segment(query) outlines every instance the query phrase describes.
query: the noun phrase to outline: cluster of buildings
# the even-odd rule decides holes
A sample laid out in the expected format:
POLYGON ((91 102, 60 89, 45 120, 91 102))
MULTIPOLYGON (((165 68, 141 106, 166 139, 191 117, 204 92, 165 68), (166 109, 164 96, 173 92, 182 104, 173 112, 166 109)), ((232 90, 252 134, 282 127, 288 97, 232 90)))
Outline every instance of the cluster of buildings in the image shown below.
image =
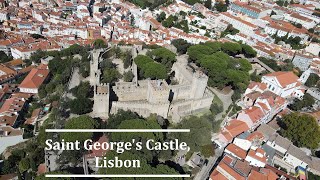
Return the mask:
POLYGON ((174 39, 182 38, 191 43, 204 42, 217 37, 230 25, 241 31, 234 35, 227 35, 228 38, 251 45, 257 52, 259 56, 281 60, 291 59, 295 56, 295 52, 290 45, 283 43, 275 44, 275 36, 282 37, 300 37, 300 44, 306 45, 305 52, 318 56, 320 49, 319 44, 310 40, 320 37, 316 34, 320 30, 318 26, 320 19, 314 14, 320 3, 308 0, 306 5, 296 4, 290 4, 286 7, 282 7, 271 1, 231 1, 227 12, 219 13, 213 11, 198 3, 191 6, 180 0, 175 1, 169 5, 155 10, 142 9, 128 1, 120 0, 96 1, 91 4, 89 0, 73 1, 10 1, 7 7, 0 9, 0 21, 3 21, 1 28, 4 32, 4 38, 0 42, 0 49, 16 58, 28 59, 30 54, 38 49, 47 50, 58 50, 76 43, 88 46, 94 39, 103 38, 115 43, 136 44, 143 42, 147 44, 168 45, 174 39), (161 23, 156 20, 158 15, 163 12, 168 15, 178 15, 184 12, 190 30, 189 34, 175 27, 167 28, 163 27, 161 23), (30 37, 30 34, 36 34, 46 37, 35 39, 30 37), (209 32, 209 37, 204 35, 209 32), (298 23, 302 27, 297 27, 298 23))
POLYGON ((267 179, 298 179, 305 179, 308 171, 320 176, 319 158, 312 156, 310 150, 299 148, 294 145, 291 141, 283 137, 276 132, 281 129, 277 122, 277 118, 290 112, 287 106, 291 99, 295 98, 302 99, 305 93, 306 89, 302 84, 302 79, 297 76, 292 72, 283 72, 279 71, 262 76, 261 82, 251 82, 245 92, 242 99, 237 104, 243 108, 239 112, 224 122, 223 127, 214 140, 214 141, 220 148, 224 149, 223 158, 215 168, 210 177, 212 179, 267 179), (280 171, 279 167, 283 168, 280 171))
POLYGON ((238 134, 232 141, 231 143, 226 146, 222 159, 210 175, 210 179, 214 180, 217 179, 242 179, 255 180, 266 179, 270 180, 285 179, 307 179, 307 171, 319 175, 320 171, 320 167, 318 165, 320 162, 319 158, 311 156, 310 152, 306 152, 292 144, 291 141, 281 136, 276 131, 280 129, 274 121, 267 124, 262 124, 254 131, 249 131, 249 127, 240 124, 241 130, 235 127, 229 127, 228 129, 233 133, 238 134))
POLYGON ((217 142, 220 146, 224 146, 232 141, 236 136, 245 131, 249 130, 253 130, 262 124, 265 124, 273 120, 276 115, 279 115, 280 111, 282 113, 286 110, 288 103, 288 99, 293 98, 297 98, 301 99, 305 92, 305 90, 301 83, 299 78, 292 72, 283 72, 279 71, 264 75, 261 82, 251 82, 245 92, 242 99, 237 103, 243 108, 237 114, 231 117, 229 121, 226 122, 219 135, 217 142))
POLYGON ((1 81, 0 86, 0 137, 1 145, 0 154, 8 147, 24 141, 23 137, 24 129, 20 126, 24 124, 29 125, 36 125, 37 120, 40 115, 41 109, 35 109, 32 113, 31 117, 25 120, 25 116, 28 111, 29 103, 33 96, 37 96, 38 90, 40 87, 46 80, 49 74, 47 66, 42 64, 38 66, 33 65, 26 67, 21 59, 16 59, 6 63, 0 64, 0 70, 3 79, 8 78, 4 81, 1 81), (20 84, 15 84, 19 78, 23 79, 20 84))

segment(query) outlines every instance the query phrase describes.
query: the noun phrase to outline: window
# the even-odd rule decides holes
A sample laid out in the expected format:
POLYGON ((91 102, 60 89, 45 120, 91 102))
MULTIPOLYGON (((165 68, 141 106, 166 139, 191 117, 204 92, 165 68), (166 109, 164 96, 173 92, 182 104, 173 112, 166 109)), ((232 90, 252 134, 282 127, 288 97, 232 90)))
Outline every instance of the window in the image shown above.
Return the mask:
POLYGON ((272 90, 273 91, 276 89, 273 87, 272 90))

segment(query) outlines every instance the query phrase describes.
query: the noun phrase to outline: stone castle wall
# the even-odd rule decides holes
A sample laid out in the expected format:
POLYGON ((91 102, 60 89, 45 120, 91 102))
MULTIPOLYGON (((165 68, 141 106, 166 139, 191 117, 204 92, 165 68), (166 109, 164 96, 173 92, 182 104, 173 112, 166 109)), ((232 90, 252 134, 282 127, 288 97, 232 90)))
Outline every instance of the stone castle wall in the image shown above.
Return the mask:
POLYGON ((173 121, 173 122, 178 123, 181 119, 182 117, 187 116, 200 111, 205 110, 209 110, 212 103, 214 97, 211 92, 207 91, 206 92, 204 97, 197 99, 192 99, 180 100, 172 102, 169 109, 168 116, 171 116, 173 121))
POLYGON ((155 113, 167 119, 168 111, 170 103, 152 104, 146 101, 123 101, 125 102, 117 101, 113 101, 112 104, 111 113, 114 114, 120 109, 126 110, 130 110, 137 113, 142 116, 145 117, 151 116, 150 115, 150 114, 155 113))
POLYGON ((190 97, 191 87, 192 89, 191 84, 187 85, 174 85, 170 86, 171 90, 173 94, 173 101, 181 99, 188 99, 190 97))
POLYGON ((118 101, 133 101, 146 100, 147 98, 147 83, 143 82, 141 82, 141 86, 136 86, 136 84, 132 82, 123 82, 119 83, 116 83, 116 85, 112 87, 113 90, 116 94, 118 98, 118 101))

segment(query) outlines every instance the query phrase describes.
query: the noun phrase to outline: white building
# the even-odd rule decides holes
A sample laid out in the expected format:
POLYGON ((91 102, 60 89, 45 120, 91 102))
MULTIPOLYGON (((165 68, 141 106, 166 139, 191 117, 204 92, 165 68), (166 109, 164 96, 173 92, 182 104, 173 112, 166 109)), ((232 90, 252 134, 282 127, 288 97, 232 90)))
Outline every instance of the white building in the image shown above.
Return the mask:
POLYGON ((316 26, 316 22, 311 19, 308 18, 300 15, 297 13, 293 13, 289 14, 285 14, 284 16, 285 20, 286 20, 293 23, 299 24, 303 25, 301 26, 307 29, 314 28, 316 26))
POLYGON ((316 56, 318 56, 320 52, 320 44, 318 43, 311 43, 305 48, 306 52, 310 53, 316 56))
POLYGON ((1 144, 0 149, 0 154, 4 152, 7 147, 15 145, 26 140, 23 139, 23 130, 21 129, 15 129, 10 126, 0 126, 0 140, 1 144))
POLYGON ((238 17, 234 16, 227 12, 224 12, 220 14, 220 15, 217 19, 221 20, 221 19, 231 24, 232 24, 233 27, 237 29, 242 33, 249 36, 253 36, 255 33, 254 31, 259 27, 255 25, 238 17))
POLYGON ((258 148, 255 150, 250 149, 245 159, 246 161, 250 163, 250 165, 258 167, 265 167, 265 166, 267 162, 266 154, 264 150, 260 148, 258 148))
POLYGON ((292 61, 293 65, 296 67, 297 67, 302 71, 306 71, 309 67, 311 63, 313 60, 313 56, 310 56, 305 54, 301 54, 297 53, 294 57, 292 61))
POLYGON ((308 165, 305 161, 308 157, 305 152, 300 149, 292 144, 291 144, 289 148, 288 147, 287 152, 283 160, 288 163, 294 167, 296 167, 300 166, 304 168, 306 168, 308 165))
POLYGON ((261 80, 263 84, 264 83, 267 84, 267 88, 272 92, 282 97, 291 97, 296 90, 300 89, 301 83, 298 79, 300 79, 292 72, 284 72, 278 71, 280 72, 275 72, 268 74, 264 75, 261 80))

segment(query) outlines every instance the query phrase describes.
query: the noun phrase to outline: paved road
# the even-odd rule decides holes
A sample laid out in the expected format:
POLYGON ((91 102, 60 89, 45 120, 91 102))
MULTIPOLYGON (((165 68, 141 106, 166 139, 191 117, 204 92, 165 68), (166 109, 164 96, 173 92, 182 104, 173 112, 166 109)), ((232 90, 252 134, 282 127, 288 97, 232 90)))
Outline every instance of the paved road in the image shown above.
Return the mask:
POLYGON ((215 156, 213 157, 208 158, 208 163, 201 168, 201 169, 196 175, 193 179, 194 180, 204 180, 208 179, 208 176, 209 178, 211 172, 212 172, 213 167, 215 166, 216 162, 221 155, 222 155, 223 151, 219 149, 216 149, 215 156))

